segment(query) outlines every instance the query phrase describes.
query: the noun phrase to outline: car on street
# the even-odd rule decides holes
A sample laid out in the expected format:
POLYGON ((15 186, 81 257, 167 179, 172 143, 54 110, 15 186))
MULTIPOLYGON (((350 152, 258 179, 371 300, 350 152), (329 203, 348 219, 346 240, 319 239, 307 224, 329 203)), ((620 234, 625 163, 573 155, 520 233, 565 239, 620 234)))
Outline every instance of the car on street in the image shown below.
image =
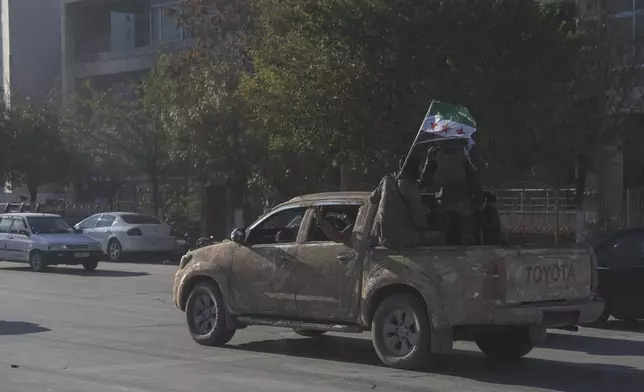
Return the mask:
POLYGON ((544 247, 526 246, 431 246, 391 249, 380 246, 374 237, 378 207, 364 192, 341 192, 298 197, 273 209, 246 229, 234 230, 229 241, 197 249, 183 256, 175 277, 173 295, 175 305, 186 314, 188 329, 193 339, 201 345, 220 346, 230 341, 237 330, 253 325, 287 327, 304 336, 317 337, 328 331, 357 333, 370 330, 376 352, 383 363, 394 368, 414 368, 426 363, 430 354, 451 352, 453 341, 473 339, 487 356, 497 359, 518 359, 531 351, 535 343, 545 340, 547 328, 571 328, 598 318, 605 306, 595 295, 597 280, 596 261, 591 247, 586 245, 544 247), (318 219, 319 215, 343 236, 332 241, 318 219))
POLYGON ((29 263, 33 270, 40 272, 50 265, 81 265, 87 270, 95 270, 102 255, 100 243, 82 234, 76 233, 61 216, 52 214, 34 213, 11 213, 7 214, 0 214, 0 260, 7 261, 29 263))
POLYGON ((170 226, 161 222, 155 217, 140 213, 116 212, 95 214, 78 223, 75 228, 90 237, 100 242, 102 250, 108 257, 110 261, 121 261, 125 254, 134 254, 149 253, 169 255, 177 251, 177 240, 170 226))
POLYGON ((603 236, 591 241, 598 259, 598 273, 599 277, 598 294, 604 301, 606 306, 603 313, 597 322, 605 322, 611 316, 621 320, 632 321, 639 319, 644 319, 644 263, 644 229, 631 229, 616 232, 603 236))

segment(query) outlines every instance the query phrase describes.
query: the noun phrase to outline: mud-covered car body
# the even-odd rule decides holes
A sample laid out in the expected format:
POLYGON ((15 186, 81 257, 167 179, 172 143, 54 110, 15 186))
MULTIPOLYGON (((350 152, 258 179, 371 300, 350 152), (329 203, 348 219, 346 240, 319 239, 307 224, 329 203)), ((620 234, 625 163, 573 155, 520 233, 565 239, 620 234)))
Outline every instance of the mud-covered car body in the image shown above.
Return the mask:
POLYGON ((196 250, 183 257, 174 281, 174 303, 184 311, 192 289, 200 283, 209 282, 217 286, 224 303, 228 328, 236 329, 249 325, 276 325, 309 330, 363 331, 371 329, 376 309, 385 298, 400 292, 418 298, 426 309, 431 331, 431 352, 445 352, 451 349, 453 341, 473 331, 512 326, 528 326, 532 337, 543 336, 546 328, 572 326, 593 321, 601 314, 604 305, 593 295, 597 283, 595 258, 591 248, 586 246, 545 247, 491 246, 455 247, 443 246, 389 249, 377 245, 373 229, 377 206, 370 204, 367 193, 332 193, 299 197, 281 205, 259 219, 247 229, 234 231, 233 240, 196 250), (353 217, 350 238, 343 243, 333 242, 321 235, 313 213, 319 205, 328 211, 339 211, 341 223, 344 211, 353 217), (282 215, 281 224, 269 225, 282 215))

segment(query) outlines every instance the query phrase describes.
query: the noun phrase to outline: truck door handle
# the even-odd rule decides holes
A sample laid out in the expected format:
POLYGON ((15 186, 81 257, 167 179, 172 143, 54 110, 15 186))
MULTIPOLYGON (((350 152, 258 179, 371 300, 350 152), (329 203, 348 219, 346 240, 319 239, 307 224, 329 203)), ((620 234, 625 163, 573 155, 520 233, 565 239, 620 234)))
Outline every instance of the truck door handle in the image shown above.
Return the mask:
POLYGON ((14 237, 12 236, 8 236, 8 239, 14 239, 14 237))
POLYGON ((609 271, 609 268, 600 266, 596 268, 598 269, 596 270, 603 271, 609 271))

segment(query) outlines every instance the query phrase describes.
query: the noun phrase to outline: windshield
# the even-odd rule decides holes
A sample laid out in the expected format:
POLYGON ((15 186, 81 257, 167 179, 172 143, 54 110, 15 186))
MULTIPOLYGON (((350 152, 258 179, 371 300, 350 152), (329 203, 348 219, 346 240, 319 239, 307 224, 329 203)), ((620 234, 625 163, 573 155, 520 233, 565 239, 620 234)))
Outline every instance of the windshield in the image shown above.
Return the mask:
POLYGON ((72 232, 72 230, 68 223, 61 217, 28 217, 27 220, 31 229, 32 233, 37 234, 44 234, 67 233, 72 232))
POLYGON ((129 224, 160 224, 160 221, 153 217, 148 215, 138 214, 130 214, 126 215, 122 215, 121 218, 124 221, 129 224))

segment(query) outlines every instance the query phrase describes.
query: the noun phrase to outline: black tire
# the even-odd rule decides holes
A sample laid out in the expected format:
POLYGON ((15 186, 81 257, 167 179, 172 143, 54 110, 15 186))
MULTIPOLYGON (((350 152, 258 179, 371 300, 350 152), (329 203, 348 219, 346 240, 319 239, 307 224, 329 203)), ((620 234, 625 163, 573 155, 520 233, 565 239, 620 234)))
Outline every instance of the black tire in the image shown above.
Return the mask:
POLYGON ((590 327, 601 327, 606 325, 611 315, 611 311, 607 303, 604 308, 604 309, 602 313, 597 319, 592 322, 583 325, 583 326, 590 327))
POLYGON ((593 322, 594 326, 595 325, 605 324, 609 319, 611 315, 611 311, 607 304, 602 313, 598 319, 593 322))
POLYGON ((372 322, 372 337, 375 350, 379 358, 386 366, 398 369, 415 369, 429 361, 430 351, 430 327, 428 313, 424 302, 415 296, 403 293, 390 295, 383 300, 376 310, 372 322))
POLYGON ((192 290, 186 304, 186 314, 189 331, 194 341, 201 345, 210 346, 222 346, 229 342, 235 334, 236 330, 226 328, 226 313, 223 298, 218 287, 214 283, 208 282, 197 284, 192 290))
POLYGON ((37 251, 32 251, 30 255, 29 263, 32 269, 37 272, 42 272, 47 268, 46 264, 43 259, 43 255, 41 252, 37 251))
POLYGON ((82 263, 83 268, 88 271, 94 271, 96 270, 98 265, 98 261, 96 260, 92 260, 90 261, 86 261, 82 263))
POLYGON ((531 340, 528 328, 519 328, 510 330, 486 331, 478 333, 475 339, 476 343, 483 353, 491 359, 500 360, 517 360, 528 354, 532 350, 534 346, 531 340))
POLYGON ((297 334, 306 337, 315 338, 323 336, 327 331, 315 330, 311 330, 295 328, 292 330, 297 334))
POLYGON ((113 239, 108 242, 107 249, 107 253, 108 259, 112 262, 117 262, 122 260, 122 246, 118 240, 114 239, 113 239))

